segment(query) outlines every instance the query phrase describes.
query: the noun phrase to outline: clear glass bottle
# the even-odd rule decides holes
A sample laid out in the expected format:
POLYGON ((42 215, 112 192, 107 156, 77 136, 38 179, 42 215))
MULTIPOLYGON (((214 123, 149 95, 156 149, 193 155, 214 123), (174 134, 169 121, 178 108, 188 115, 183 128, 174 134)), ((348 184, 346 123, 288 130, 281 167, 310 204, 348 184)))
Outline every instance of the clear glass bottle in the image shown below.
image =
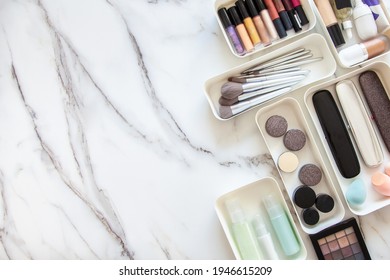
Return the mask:
POLYGON ((341 25, 346 34, 348 39, 352 39, 352 29, 353 25, 351 19, 353 11, 352 4, 352 0, 330 0, 331 5, 338 20, 341 21, 341 25))

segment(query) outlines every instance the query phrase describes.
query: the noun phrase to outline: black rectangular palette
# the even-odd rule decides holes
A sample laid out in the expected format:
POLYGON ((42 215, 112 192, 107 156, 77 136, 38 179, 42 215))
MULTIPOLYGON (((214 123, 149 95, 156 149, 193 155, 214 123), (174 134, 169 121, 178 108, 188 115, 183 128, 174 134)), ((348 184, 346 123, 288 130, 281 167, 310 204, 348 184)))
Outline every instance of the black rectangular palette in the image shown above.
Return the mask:
POLYGON ((371 258, 361 233, 355 218, 351 218, 324 230, 318 233, 310 235, 311 240, 317 256, 321 260, 370 260, 371 258))

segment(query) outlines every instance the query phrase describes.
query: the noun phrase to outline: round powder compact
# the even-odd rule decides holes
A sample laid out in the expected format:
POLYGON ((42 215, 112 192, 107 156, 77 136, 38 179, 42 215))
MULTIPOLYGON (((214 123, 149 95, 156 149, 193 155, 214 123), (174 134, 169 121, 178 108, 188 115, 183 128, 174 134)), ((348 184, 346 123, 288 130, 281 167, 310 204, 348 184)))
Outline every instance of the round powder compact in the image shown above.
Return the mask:
POLYGON ((265 126, 265 128, 268 134, 273 137, 278 137, 282 136, 286 133, 288 125, 288 124, 285 118, 281 116, 277 115, 274 115, 267 119, 265 126))
POLYGON ((302 183, 308 186, 312 186, 316 185, 321 181, 322 177, 322 173, 320 169, 320 168, 313 164, 307 164, 302 167, 301 168, 299 172, 299 178, 302 183))
POLYGON ((326 194, 322 194, 318 195, 315 201, 316 208, 320 211, 324 213, 327 213, 333 210, 334 206, 334 199, 330 196, 326 194))
POLYGON ((283 140, 285 147, 291 151, 297 151, 301 150, 304 146, 306 142, 306 137, 304 133, 301 130, 297 129, 291 129, 286 132, 286 133, 283 140))
POLYGON ((283 172, 290 173, 296 170, 299 164, 299 162, 298 158, 294 153, 290 152, 286 152, 281 155, 280 156, 278 160, 278 165, 279 167, 283 172))
POLYGON ((309 208, 313 206, 316 200, 316 195, 313 189, 307 186, 304 185, 299 187, 294 191, 293 198, 294 202, 298 207, 305 208, 309 208))
POLYGON ((309 209, 304 209, 302 212, 302 216, 305 223, 309 225, 314 225, 318 223, 320 217, 318 211, 313 208, 307 208, 309 209))

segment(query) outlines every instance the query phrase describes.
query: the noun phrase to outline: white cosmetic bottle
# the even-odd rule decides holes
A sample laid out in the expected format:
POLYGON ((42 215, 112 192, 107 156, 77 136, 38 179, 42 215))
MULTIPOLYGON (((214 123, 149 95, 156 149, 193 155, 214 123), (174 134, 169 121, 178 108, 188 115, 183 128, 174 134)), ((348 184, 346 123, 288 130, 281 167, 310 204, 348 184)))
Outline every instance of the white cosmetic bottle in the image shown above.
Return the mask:
POLYGON ((356 5, 353 11, 353 18, 355 22, 355 25, 357 33, 361 40, 366 40, 371 38, 377 35, 378 32, 376 23, 370 8, 360 0, 356 0, 356 5))
POLYGON ((267 229, 265 224, 261 216, 257 215, 254 220, 253 223, 257 238, 258 241, 263 254, 266 260, 278 260, 279 258, 277 253, 270 233, 267 229))

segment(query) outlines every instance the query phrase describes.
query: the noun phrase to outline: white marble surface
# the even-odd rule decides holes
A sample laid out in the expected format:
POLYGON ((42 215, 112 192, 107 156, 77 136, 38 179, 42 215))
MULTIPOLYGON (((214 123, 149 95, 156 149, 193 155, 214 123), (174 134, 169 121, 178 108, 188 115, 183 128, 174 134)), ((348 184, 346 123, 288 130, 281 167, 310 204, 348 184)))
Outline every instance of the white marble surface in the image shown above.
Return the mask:
MULTIPOLYGON (((222 194, 266 176, 278 176, 255 125, 253 111, 228 122, 219 122, 212 114, 203 92, 203 83, 210 77, 241 62, 229 52, 214 16, 213 0, 0 0, 0 259, 234 259, 214 209, 214 201, 222 194)), ((390 259, 390 207, 359 218, 372 257, 376 259, 390 259)), ((316 258, 307 237, 304 233, 309 259, 316 258)))

